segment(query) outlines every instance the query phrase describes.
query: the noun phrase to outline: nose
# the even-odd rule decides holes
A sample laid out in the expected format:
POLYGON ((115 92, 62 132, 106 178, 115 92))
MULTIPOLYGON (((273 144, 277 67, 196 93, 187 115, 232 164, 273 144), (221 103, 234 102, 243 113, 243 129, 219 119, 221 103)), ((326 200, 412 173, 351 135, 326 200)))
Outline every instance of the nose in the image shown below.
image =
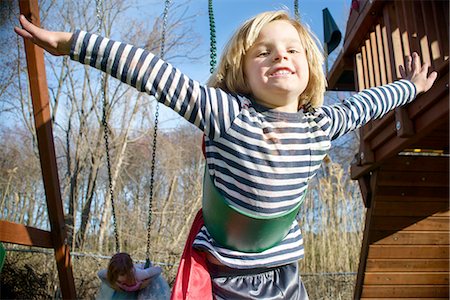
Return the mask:
POLYGON ((273 61, 282 61, 284 59, 286 60, 288 58, 287 53, 285 50, 279 49, 274 51, 273 61))

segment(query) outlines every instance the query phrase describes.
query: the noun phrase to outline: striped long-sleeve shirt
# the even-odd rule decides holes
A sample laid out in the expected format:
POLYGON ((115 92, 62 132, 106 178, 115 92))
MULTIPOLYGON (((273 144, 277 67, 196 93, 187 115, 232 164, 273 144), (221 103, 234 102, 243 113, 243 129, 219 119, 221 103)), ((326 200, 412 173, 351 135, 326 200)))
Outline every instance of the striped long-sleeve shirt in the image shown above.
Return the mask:
MULTIPOLYGON (((169 107, 205 133, 206 157, 209 173, 215 185, 232 205, 253 215, 270 216, 289 211, 298 203, 306 191, 309 179, 313 177, 330 147, 330 141, 350 131, 360 127, 372 119, 379 118, 396 107, 412 101, 416 93, 414 84, 404 79, 381 87, 365 90, 335 105, 291 113, 281 112, 258 105, 254 100, 243 95, 228 93, 220 89, 208 87, 189 78, 178 70, 146 50, 81 31, 75 31, 70 54, 72 59, 99 69, 144 92, 154 96, 160 102, 169 107)), ((271 267, 293 262, 303 257, 304 253, 302 236, 298 224, 294 221, 287 236, 277 245, 260 253, 246 253, 228 249, 216 243, 204 226, 196 238, 193 246, 206 250, 224 264, 236 268, 271 267)))

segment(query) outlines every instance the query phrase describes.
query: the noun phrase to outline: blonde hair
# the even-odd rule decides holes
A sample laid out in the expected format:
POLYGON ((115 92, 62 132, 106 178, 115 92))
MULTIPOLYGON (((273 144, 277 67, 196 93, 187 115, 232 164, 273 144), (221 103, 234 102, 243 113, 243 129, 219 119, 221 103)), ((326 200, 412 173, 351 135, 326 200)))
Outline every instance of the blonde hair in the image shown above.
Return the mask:
POLYGON ((133 262, 129 254, 121 252, 123 253, 118 253, 113 256, 110 261, 108 266, 107 273, 107 279, 111 286, 116 289, 119 289, 117 285, 117 280, 119 276, 124 276, 128 279, 135 281, 134 270, 133 262))
POLYGON ((263 27, 270 22, 278 20, 284 20, 290 22, 297 30, 301 41, 305 49, 309 68, 309 79, 308 84, 305 90, 299 97, 299 107, 308 104, 313 107, 317 108, 323 104, 324 94, 326 86, 326 79, 322 68, 324 60, 324 56, 317 45, 317 39, 313 33, 301 23, 289 17, 289 14, 285 11, 272 11, 259 14, 245 22, 234 34, 226 46, 216 69, 207 82, 208 86, 220 88, 228 92, 250 95, 253 94, 246 81, 244 73, 244 62, 245 56, 250 48, 256 40, 263 27))

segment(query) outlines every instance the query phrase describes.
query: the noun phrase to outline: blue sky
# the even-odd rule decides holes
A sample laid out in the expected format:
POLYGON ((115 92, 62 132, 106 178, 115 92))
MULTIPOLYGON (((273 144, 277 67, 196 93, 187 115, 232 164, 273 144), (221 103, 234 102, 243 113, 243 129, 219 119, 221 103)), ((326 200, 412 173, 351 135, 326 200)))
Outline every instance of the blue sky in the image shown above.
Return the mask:
MULTIPOLYGON (((218 56, 223 47, 237 28, 247 19, 263 11, 283 9, 285 6, 294 13, 294 0, 213 0, 216 28, 218 56)), ((299 10, 302 22, 307 23, 320 40, 323 41, 322 15, 322 9, 328 8, 344 35, 346 22, 350 6, 351 0, 299 0, 299 10)), ((190 6, 190 10, 195 13, 200 13, 195 25, 196 32, 201 35, 203 43, 202 47, 206 48, 205 52, 209 55, 209 25, 207 0, 192 0, 190 6)), ((209 72, 209 56, 194 65, 188 64, 176 64, 180 69, 195 79, 203 82, 208 78, 209 72)))
MULTIPOLYGON (((246 20, 261 12, 286 8, 294 14, 294 0, 213 0, 215 22, 216 26, 218 60, 223 47, 238 27, 246 20)), ((202 44, 197 51, 205 57, 195 62, 186 61, 184 62, 178 62, 174 65, 187 75, 194 79, 204 83, 208 78, 210 73, 209 50, 209 45, 210 41, 209 34, 208 0, 190 0, 188 15, 198 15, 193 24, 195 32, 201 37, 202 44)), ((320 40, 323 41, 322 9, 328 8, 344 37, 346 23, 350 8, 351 0, 299 0, 299 11, 302 22, 308 25, 320 40)), ((153 17, 161 14, 164 9, 164 3, 160 0, 153 0, 151 5, 148 1, 142 1, 138 0, 138 7, 135 18, 144 18, 153 17)), ((177 119, 177 115, 164 107, 161 109, 163 119, 177 119)), ((173 120, 169 123, 163 122, 162 127, 171 128, 179 123, 173 120)), ((175 3, 184 3, 184 0, 171 0, 175 3)), ((338 50, 336 50, 330 55, 333 57, 338 50)))

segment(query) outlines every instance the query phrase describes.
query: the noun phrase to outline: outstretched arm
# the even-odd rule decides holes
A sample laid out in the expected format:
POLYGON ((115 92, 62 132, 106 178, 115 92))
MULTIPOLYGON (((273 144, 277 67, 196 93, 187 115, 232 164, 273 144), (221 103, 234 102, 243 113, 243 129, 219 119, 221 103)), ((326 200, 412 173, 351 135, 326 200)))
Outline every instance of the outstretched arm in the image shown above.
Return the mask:
POLYGON ((364 125, 370 120, 380 118, 393 109, 413 101, 417 94, 428 91, 434 83, 437 77, 437 72, 428 73, 429 65, 425 63, 422 65, 418 54, 413 52, 412 56, 407 57, 405 66, 398 66, 403 79, 390 84, 378 87, 367 89, 358 93, 336 105, 323 107, 323 111, 331 118, 331 123, 329 136, 334 139, 344 134, 349 131, 354 130, 364 125))
POLYGON ((415 52, 412 55, 407 57, 405 66, 399 66, 399 70, 402 77, 404 79, 410 80, 415 86, 417 91, 417 94, 428 91, 434 83, 437 77, 437 73, 438 72, 434 71, 428 75, 429 66, 427 63, 421 64, 420 56, 415 52))
POLYGON ((53 55, 57 56, 66 55, 70 55, 70 50, 71 42, 73 34, 68 32, 59 32, 49 31, 36 26, 30 22, 21 14, 19 20, 22 28, 16 27, 14 29, 15 32, 22 37, 31 41, 53 55))
POLYGON ((202 130, 210 137, 216 137, 227 130, 240 110, 241 99, 238 98, 219 89, 209 88, 190 78, 168 63, 160 59, 154 54, 144 49, 78 30, 74 33, 48 31, 38 27, 26 20, 24 16, 20 16, 20 21, 22 28, 13 28, 17 34, 41 47, 53 55, 70 55, 71 59, 101 70, 110 75, 135 88, 139 91, 154 96, 160 102, 172 109, 181 116, 202 130))

